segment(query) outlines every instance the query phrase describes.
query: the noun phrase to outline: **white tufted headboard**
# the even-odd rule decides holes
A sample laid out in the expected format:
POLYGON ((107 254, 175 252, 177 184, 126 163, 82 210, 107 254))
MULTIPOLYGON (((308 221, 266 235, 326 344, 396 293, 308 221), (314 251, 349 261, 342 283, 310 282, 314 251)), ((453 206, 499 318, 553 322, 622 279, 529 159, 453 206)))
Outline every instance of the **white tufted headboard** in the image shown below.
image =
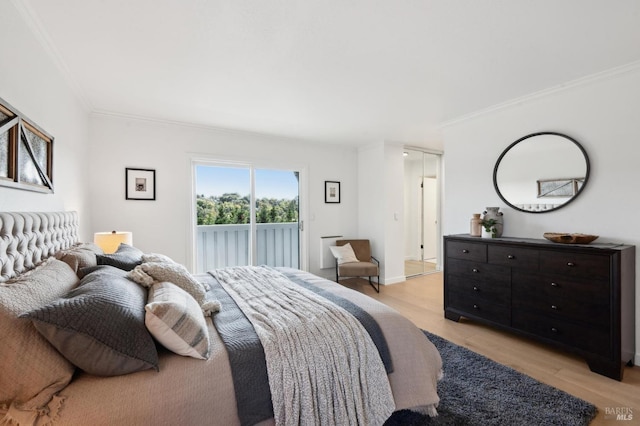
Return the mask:
POLYGON ((78 242, 78 214, 74 211, 69 212, 0 212, 0 282, 3 282, 33 267, 58 251, 72 246, 78 242))

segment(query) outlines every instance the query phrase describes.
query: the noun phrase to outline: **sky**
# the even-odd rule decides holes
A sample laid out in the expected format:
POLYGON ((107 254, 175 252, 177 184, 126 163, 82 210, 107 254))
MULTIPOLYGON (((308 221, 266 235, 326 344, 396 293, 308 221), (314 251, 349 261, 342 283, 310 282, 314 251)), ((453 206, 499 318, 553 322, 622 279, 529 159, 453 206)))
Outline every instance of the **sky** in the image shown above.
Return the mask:
MULTIPOLYGON (((243 196, 250 194, 250 172, 248 168, 218 167, 198 165, 196 169, 196 193, 208 196, 219 196, 225 193, 237 193, 243 196)), ((257 169, 255 173, 256 177, 256 198, 294 199, 298 194, 298 182, 292 171, 257 169)))

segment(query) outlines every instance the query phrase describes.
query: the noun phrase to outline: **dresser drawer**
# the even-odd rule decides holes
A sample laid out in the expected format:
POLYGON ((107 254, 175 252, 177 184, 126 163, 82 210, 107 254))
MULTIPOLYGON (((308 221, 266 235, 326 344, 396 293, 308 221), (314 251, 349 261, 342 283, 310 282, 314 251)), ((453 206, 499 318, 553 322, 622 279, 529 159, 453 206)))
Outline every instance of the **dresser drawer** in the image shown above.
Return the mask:
POLYGON ((606 357, 612 357, 611 345, 607 330, 586 325, 577 324, 552 317, 542 315, 538 312, 534 311, 522 310, 514 308, 512 314, 512 326, 517 329, 535 334, 535 335, 556 341, 569 346, 606 357))
POLYGON ((504 283, 510 283, 511 279, 511 270, 507 267, 496 265, 492 265, 485 263, 473 262, 455 259, 449 259, 447 263, 445 272, 449 275, 462 275, 478 281, 488 281, 504 283))
POLYGON ((487 258, 487 245, 479 242, 448 241, 446 244, 446 257, 451 258, 461 259, 479 262, 486 262, 487 258))
POLYGON ((595 299, 589 302, 580 302, 570 298, 552 297, 539 293, 534 293, 525 291, 520 287, 514 284, 512 290, 512 305, 514 310, 536 310, 539 315, 550 316, 565 320, 570 320, 607 328, 610 322, 610 309, 608 300, 603 300, 595 299))
POLYGON ((575 253, 556 251, 545 251, 540 251, 540 272, 547 274, 557 274, 569 277, 578 277, 596 280, 610 280, 610 258, 607 256, 592 254, 575 253))
POLYGON ((511 294, 510 283, 507 281, 492 281, 476 280, 465 276, 457 275, 449 275, 448 278, 447 292, 456 292, 471 298, 476 298, 479 300, 505 305, 509 305, 511 300, 511 294))
POLYGON ((570 279, 557 275, 533 274, 522 271, 512 271, 512 277, 513 289, 518 288, 518 295, 525 298, 535 295, 543 295, 550 298, 559 299, 571 299, 581 303, 589 303, 595 300, 604 301, 608 306, 610 295, 610 285, 608 281, 603 281, 583 279, 582 280, 570 279))
POLYGON ((507 246, 488 246, 488 263, 493 264, 506 266, 519 269, 537 271, 539 266, 539 250, 507 246))
POLYGON ((476 316, 499 324, 510 325, 511 319, 510 314, 511 310, 510 306, 493 303, 478 298, 472 297, 465 293, 460 293, 456 291, 450 291, 448 294, 448 303, 446 308, 455 309, 468 314, 470 316, 476 316))

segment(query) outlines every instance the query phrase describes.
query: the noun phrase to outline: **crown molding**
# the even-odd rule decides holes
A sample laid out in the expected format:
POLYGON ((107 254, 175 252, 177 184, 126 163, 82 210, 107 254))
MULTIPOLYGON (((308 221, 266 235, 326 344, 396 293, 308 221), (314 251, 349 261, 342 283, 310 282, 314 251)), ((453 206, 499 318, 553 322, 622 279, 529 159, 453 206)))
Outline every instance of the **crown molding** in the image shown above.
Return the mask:
POLYGON ((80 101, 87 111, 92 111, 93 107, 85 92, 79 83, 74 77, 59 51, 56 48, 54 44, 41 22, 37 14, 26 1, 20 0, 10 0, 27 25, 38 42, 53 62, 55 66, 61 73, 63 78, 72 90, 75 95, 80 101))
POLYGON ((545 89, 501 103, 449 120, 442 122, 437 129, 442 129, 492 113, 535 100, 578 87, 584 86, 619 76, 620 75, 636 71, 640 69, 640 60, 583 77, 545 89))
MULTIPOLYGON (((161 125, 196 129, 209 132, 222 133, 271 139, 275 141, 283 142, 296 143, 303 142, 323 146, 327 145, 342 146, 340 144, 333 142, 274 133, 263 132, 254 130, 219 126, 183 121, 140 115, 100 109, 93 109, 90 113, 91 116, 109 118, 156 125, 161 125)), ((347 145, 356 148, 357 146, 347 145)))

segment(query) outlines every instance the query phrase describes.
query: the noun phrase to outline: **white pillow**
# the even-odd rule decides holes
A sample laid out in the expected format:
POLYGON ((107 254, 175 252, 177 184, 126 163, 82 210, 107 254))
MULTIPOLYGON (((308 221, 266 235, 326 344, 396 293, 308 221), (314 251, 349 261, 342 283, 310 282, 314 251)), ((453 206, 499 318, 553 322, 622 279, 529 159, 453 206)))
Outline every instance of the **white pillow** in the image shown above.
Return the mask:
POLYGON ((329 247, 332 253, 337 260, 339 265, 346 263, 359 262, 356 256, 350 243, 348 243, 342 246, 331 246, 329 247))
POLYGON ((210 352, 210 341, 206 321, 200 306, 192 296, 182 289, 168 281, 153 284, 149 291, 148 302, 145 308, 145 324, 150 333, 165 347, 175 353, 183 356, 187 356, 199 359, 208 359, 210 352))

